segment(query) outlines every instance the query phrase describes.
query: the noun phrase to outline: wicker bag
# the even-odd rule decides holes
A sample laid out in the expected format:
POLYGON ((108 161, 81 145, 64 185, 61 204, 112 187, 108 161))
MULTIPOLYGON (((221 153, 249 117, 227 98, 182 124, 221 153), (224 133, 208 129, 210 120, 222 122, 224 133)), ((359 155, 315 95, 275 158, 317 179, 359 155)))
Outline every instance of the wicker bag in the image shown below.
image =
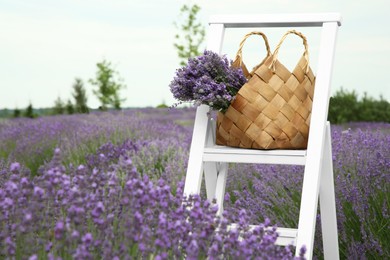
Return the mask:
POLYGON ((235 60, 233 62, 231 66, 237 68, 241 68, 246 78, 249 79, 252 77, 255 71, 267 58, 271 56, 271 52, 268 40, 265 34, 259 31, 254 31, 245 35, 243 39, 240 43, 239 48, 236 54, 235 60), (242 52, 244 45, 247 39, 253 35, 258 35, 262 37, 264 41, 267 53, 267 56, 263 59, 261 63, 254 67, 250 73, 243 61, 243 57, 242 52))
POLYGON ((217 117, 216 140, 217 145, 257 149, 305 149, 307 145, 314 88, 315 77, 309 65, 308 48, 306 37, 295 30, 291 30, 284 35, 275 49, 274 53, 263 62, 255 71, 253 75, 239 91, 234 100, 224 114, 219 111, 217 117), (289 34, 295 34, 303 39, 304 53, 292 73, 280 63, 277 58, 280 46, 289 34))

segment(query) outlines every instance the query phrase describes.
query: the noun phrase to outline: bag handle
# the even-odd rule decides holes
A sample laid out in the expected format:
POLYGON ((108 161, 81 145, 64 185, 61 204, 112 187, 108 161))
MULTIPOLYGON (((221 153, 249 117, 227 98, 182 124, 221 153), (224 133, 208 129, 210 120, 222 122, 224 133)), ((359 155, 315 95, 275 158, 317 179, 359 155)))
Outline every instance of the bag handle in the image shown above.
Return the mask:
POLYGON ((234 61, 232 64, 233 67, 240 68, 243 70, 245 77, 252 76, 253 72, 269 57, 272 55, 269 44, 268 40, 265 34, 259 31, 253 31, 251 32, 246 34, 240 44, 234 61), (261 63, 253 68, 252 72, 249 72, 246 67, 244 63, 243 64, 242 50, 246 40, 253 35, 257 35, 262 36, 262 37, 264 41, 267 52, 267 56, 261 61, 261 63))
POLYGON ((280 48, 282 44, 286 38, 289 34, 294 34, 302 38, 304 47, 305 49, 303 55, 305 58, 307 62, 306 67, 306 73, 308 73, 309 69, 309 56, 307 40, 305 36, 301 33, 295 30, 290 30, 285 33, 276 47, 274 51, 273 56, 272 62, 269 68, 275 71, 275 65, 279 51, 280 48))

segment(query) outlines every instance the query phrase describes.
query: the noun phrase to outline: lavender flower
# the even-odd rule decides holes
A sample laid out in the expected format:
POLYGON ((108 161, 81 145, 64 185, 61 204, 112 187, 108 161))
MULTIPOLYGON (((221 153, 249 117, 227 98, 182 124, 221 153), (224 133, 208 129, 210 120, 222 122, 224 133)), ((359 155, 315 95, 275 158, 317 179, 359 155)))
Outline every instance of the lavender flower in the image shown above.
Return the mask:
POLYGON ((89 233, 85 234, 82 238, 82 242, 87 246, 88 246, 92 243, 93 239, 93 237, 91 233, 89 233))
POLYGON ((20 167, 20 164, 17 162, 15 162, 11 164, 10 169, 11 172, 19 171, 20 167))
POLYGON ((167 259, 174 258, 179 259, 184 257, 188 259, 211 258, 236 258, 245 254, 276 260, 280 255, 286 259, 293 259, 292 250, 273 245, 277 234, 268 232, 247 233, 248 224, 245 210, 240 211, 240 223, 239 228, 231 231, 227 229, 227 223, 232 220, 231 215, 226 212, 223 220, 216 216, 217 208, 214 204, 198 196, 183 197, 183 182, 178 182, 174 193, 171 186, 162 178, 157 180, 135 173, 131 160, 120 155, 107 167, 102 165, 105 170, 100 170, 88 165, 73 167, 65 169, 57 159, 62 153, 57 149, 49 168, 41 167, 42 175, 33 177, 29 186, 29 181, 16 181, 27 177, 21 174, 6 173, 7 179, 4 187, 0 187, 0 209, 4 214, 0 214, 0 224, 3 228, 0 232, 0 252, 7 257, 13 257, 16 251, 22 258, 26 258, 44 254, 49 259, 81 259, 150 258, 167 259), (22 186, 25 191, 26 199, 22 207, 15 207, 15 200, 23 196, 20 192, 22 186), (124 169, 130 174, 121 175, 124 169), (244 240, 240 241, 240 233, 244 240))
POLYGON ((216 110, 225 111, 228 107, 240 88, 247 81, 241 69, 234 68, 230 67, 230 63, 225 56, 221 57, 217 54, 211 51, 206 50, 203 55, 188 60, 188 65, 176 71, 176 75, 170 85, 171 92, 175 98, 182 102, 190 101, 196 105, 205 104, 216 110))
POLYGON ((62 238, 65 228, 64 223, 61 221, 59 221, 55 226, 54 230, 55 236, 56 239, 59 240, 62 238))
MULTIPOLYGON (((171 259, 195 258, 200 259, 241 259, 245 258, 272 259, 294 259, 294 247, 276 247, 273 242, 277 236, 273 229, 267 229, 271 224, 267 217, 277 226, 292 227, 297 225, 303 170, 301 166, 249 165, 242 164, 230 166, 226 189, 224 218, 217 217, 215 204, 203 199, 205 194, 183 198, 183 179, 186 171, 195 109, 183 109, 165 110, 147 108, 109 114, 97 113, 74 116, 44 117, 34 120, 17 119, 0 122, 0 244, 0 255, 4 258, 26 258, 33 257, 55 259, 146 259, 150 258, 171 259), (232 222, 239 223, 237 230, 229 230, 227 225, 232 222), (247 225, 264 223, 256 229, 249 231, 247 225)), ((332 126, 332 141, 337 213, 341 258, 350 259, 362 258, 383 259, 390 255, 388 229, 389 213, 390 125, 360 123, 346 126, 349 130, 341 126, 332 126)), ((317 222, 315 245, 315 256, 322 259, 321 228, 317 222)))

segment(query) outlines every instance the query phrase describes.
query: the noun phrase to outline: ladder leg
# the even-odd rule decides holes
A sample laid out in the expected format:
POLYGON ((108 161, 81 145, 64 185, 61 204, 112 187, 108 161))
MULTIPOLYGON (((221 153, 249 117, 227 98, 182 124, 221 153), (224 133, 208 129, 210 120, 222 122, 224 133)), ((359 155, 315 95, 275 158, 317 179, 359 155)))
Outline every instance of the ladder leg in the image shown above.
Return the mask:
POLYGON ((226 181, 227 181, 228 163, 224 163, 204 162, 204 172, 206 188, 207 196, 207 200, 211 201, 215 199, 218 206, 218 215, 221 215, 223 211, 223 205, 225 193, 226 181))
MULTIPOLYGON (((314 150, 310 154, 308 149, 304 174, 300 207, 298 229, 295 255, 299 256, 300 249, 304 246, 306 247, 306 252, 305 256, 308 260, 312 260, 314 241, 314 237, 317 215, 317 211, 321 178, 320 174, 322 165, 323 147, 324 143, 320 141, 318 144, 319 148, 314 150)), ((325 135, 325 125, 323 131, 325 135)))
MULTIPOLYGON (((205 182, 207 197, 208 200, 211 201, 216 198, 216 192, 217 180, 219 169, 219 163, 215 162, 204 162, 204 174, 205 182)), ((210 119, 208 123, 208 126, 206 140, 206 146, 211 146, 215 144, 215 139, 216 123, 214 120, 210 119)))
POLYGON ((209 119, 207 115, 209 111, 209 107, 205 105, 200 105, 197 109, 194 126, 193 134, 192 138, 187 170, 185 183, 184 188, 184 195, 188 196, 191 194, 199 194, 201 185, 203 170, 203 159, 202 159, 204 147, 206 142, 207 134, 209 126, 209 119))
POLYGON ((223 163, 221 162, 219 166, 219 171, 217 180, 216 191, 216 198, 218 207, 218 211, 217 214, 220 215, 223 213, 223 206, 225 191, 227 177, 228 171, 228 163, 223 163))
POLYGON ((331 141, 330 126, 328 122, 326 129, 325 143, 324 150, 322 170, 321 174, 320 197, 320 203, 321 221, 323 241, 324 253, 324 258, 327 260, 339 260, 339 254, 338 242, 337 223, 335 197, 333 171, 332 154, 331 141))
POLYGON ((316 221, 318 201, 319 185, 319 168, 317 172, 312 170, 306 166, 305 169, 302 192, 300 209, 299 218, 297 239, 296 250, 296 256, 299 256, 300 248, 305 245, 307 251, 305 257, 310 260, 312 259, 314 240, 314 236, 316 221))
POLYGON ((204 174, 205 182, 207 197, 208 200, 211 201, 215 198, 216 198, 216 191, 218 172, 218 167, 217 163, 213 162, 205 162, 204 165, 204 174))

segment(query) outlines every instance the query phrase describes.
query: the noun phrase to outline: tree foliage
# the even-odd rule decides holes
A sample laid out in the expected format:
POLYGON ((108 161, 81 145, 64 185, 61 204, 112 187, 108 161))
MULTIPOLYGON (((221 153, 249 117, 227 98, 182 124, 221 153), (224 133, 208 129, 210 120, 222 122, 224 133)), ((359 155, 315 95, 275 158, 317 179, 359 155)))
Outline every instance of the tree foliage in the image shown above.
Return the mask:
POLYGON ((65 105, 60 96, 55 100, 55 103, 53 109, 53 114, 64 114, 65 110, 65 105))
POLYGON ((32 118, 36 118, 37 116, 34 112, 33 106, 31 102, 30 102, 24 113, 24 117, 32 118))
POLYGON ((175 40, 174 47, 177 49, 179 58, 181 59, 180 65, 184 66, 189 58, 197 56, 201 54, 200 47, 203 43, 205 38, 205 30, 204 25, 197 20, 197 16, 201 8, 197 5, 186 5, 186 4, 181 7, 179 21, 175 23, 175 27, 180 31, 175 36, 175 40))
POLYGON ((390 122, 390 103, 381 96, 379 100, 373 98, 368 96, 366 92, 361 99, 360 99, 355 91, 347 91, 342 88, 333 95, 330 99, 329 110, 328 116, 328 120, 332 123, 340 124, 343 123, 360 121, 371 122, 390 122))
POLYGON ((17 108, 15 108, 13 112, 13 117, 16 118, 20 117, 21 115, 21 110, 17 108))
POLYGON ((74 106, 71 101, 69 98, 65 107, 67 114, 72 115, 70 114, 74 114, 75 111, 74 106))
MULTIPOLYGON (((89 109, 87 105, 87 97, 83 82, 80 78, 76 78, 74 83, 72 87, 73 87, 73 91, 72 95, 75 101, 74 112, 79 113, 89 113, 89 109)), ((69 114, 69 108, 70 108, 67 104, 68 112, 69 114)), ((69 100, 68 104, 70 102, 69 100)))
POLYGON ((97 87, 93 92, 101 103, 101 110, 107 110, 109 106, 116 109, 120 109, 122 103, 125 99, 119 97, 119 91, 125 87, 123 80, 119 77, 119 73, 112 68, 112 64, 104 59, 102 62, 97 63, 97 70, 95 79, 90 79, 89 82, 93 85, 97 87))

